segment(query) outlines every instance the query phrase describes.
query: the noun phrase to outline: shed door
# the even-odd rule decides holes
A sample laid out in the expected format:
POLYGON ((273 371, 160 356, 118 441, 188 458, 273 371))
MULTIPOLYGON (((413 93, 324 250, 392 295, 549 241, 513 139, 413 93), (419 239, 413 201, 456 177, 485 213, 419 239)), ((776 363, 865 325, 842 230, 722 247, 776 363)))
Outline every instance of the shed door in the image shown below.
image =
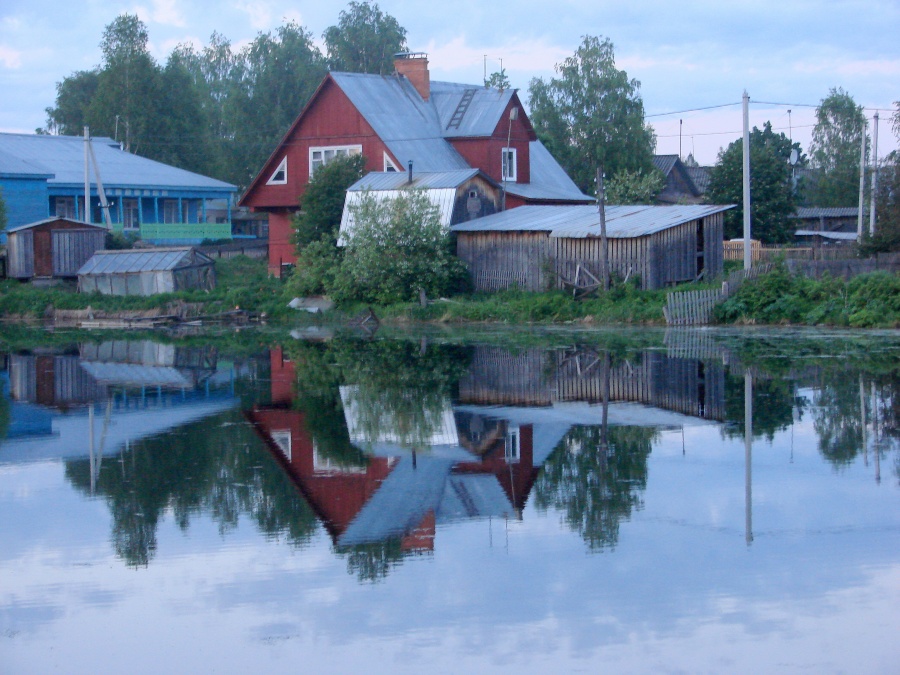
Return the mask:
POLYGON ((93 255, 95 251, 104 249, 105 233, 97 230, 54 230, 52 234, 53 276, 76 276, 78 269, 93 255))
POLYGON ((34 253, 33 232, 30 230, 23 230, 9 236, 8 241, 9 276, 15 278, 30 278, 34 276, 34 253))

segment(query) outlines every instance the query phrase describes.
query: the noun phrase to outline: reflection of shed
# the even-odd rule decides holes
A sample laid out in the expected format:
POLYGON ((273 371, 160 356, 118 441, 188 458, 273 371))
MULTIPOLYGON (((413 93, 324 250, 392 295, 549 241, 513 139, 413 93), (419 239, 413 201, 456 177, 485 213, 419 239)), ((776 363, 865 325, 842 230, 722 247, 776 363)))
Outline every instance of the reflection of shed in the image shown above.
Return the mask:
POLYGON ((35 277, 75 277, 80 267, 97 251, 105 247, 106 229, 66 218, 52 218, 8 230, 8 277, 20 279, 29 279, 35 277))
POLYGON ((353 227, 354 215, 351 207, 359 203, 364 195, 369 194, 379 202, 395 199, 407 189, 420 190, 439 211, 441 224, 446 228, 452 225, 468 221, 498 212, 501 207, 501 193, 497 183, 477 169, 460 170, 413 174, 411 182, 408 173, 392 172, 371 172, 353 185, 347 191, 340 229, 342 243, 346 235, 353 227))
POLYGON ((79 291, 118 295, 150 295, 192 289, 210 290, 215 287, 214 260, 190 247, 184 247, 98 252, 78 270, 79 291))
MULTIPOLYGON (((457 236, 457 254, 468 266, 476 290, 492 291, 517 286, 523 290, 538 291, 563 286, 566 280, 576 280, 581 269, 596 277, 600 275, 601 246, 599 214, 596 206, 526 206, 455 225, 451 229, 457 236)), ((722 273, 723 212, 732 207, 710 205, 657 206, 607 206, 606 219, 610 272, 621 277, 638 275, 643 289, 657 289, 670 284, 693 280, 702 275, 712 278, 722 273)))

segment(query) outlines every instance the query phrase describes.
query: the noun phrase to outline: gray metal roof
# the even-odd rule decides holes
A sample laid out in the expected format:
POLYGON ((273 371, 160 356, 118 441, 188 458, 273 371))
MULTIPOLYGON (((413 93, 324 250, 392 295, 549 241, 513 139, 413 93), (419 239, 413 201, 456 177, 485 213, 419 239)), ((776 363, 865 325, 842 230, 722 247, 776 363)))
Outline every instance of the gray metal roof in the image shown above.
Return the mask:
POLYGON ((191 264, 196 259, 212 262, 208 257, 189 247, 169 248, 98 251, 78 270, 78 275, 101 274, 131 273, 149 271, 167 271, 191 264))
POLYGON ((794 215, 789 217, 799 219, 824 218, 829 218, 858 217, 858 207, 799 207, 794 215))
MULTIPOLYGON (((451 230, 458 232, 519 231, 548 231, 551 237, 574 238, 600 237, 599 211, 596 205, 548 206, 538 205, 527 205, 453 226, 451 230)), ((732 208, 731 205, 616 206, 606 206, 607 235, 611 238, 628 238, 648 235, 732 208)))
POLYGON ((494 88, 486 88, 482 86, 443 82, 431 82, 431 99, 440 119, 442 134, 445 138, 460 137, 482 137, 491 136, 499 123, 515 91, 511 89, 501 90, 494 88), (471 97, 458 126, 448 126, 467 91, 471 93, 471 97))
MULTIPOLYGON (((100 137, 92 139, 93 150, 100 169, 101 180, 107 190, 117 188, 142 188, 231 192, 237 190, 234 185, 129 153, 121 150, 116 142, 109 138, 100 137)), ((24 163, 34 172, 53 176, 48 181, 49 185, 70 186, 84 186, 84 142, 83 137, 0 133, 0 166, 11 166, 15 158, 24 163)), ((92 171, 89 179, 94 184, 95 179, 92 171)))
POLYGON ((45 178, 49 178, 53 176, 52 172, 45 169, 25 160, 18 156, 5 151, 0 148, 0 176, 9 177, 21 177, 38 179, 45 178))
POLYGON ((49 223, 59 221, 63 221, 79 225, 82 229, 97 230, 101 230, 105 231, 106 227, 85 223, 85 222, 72 219, 60 217, 51 217, 32 223, 28 223, 4 230, 9 233, 30 229, 49 223))
POLYGON ((505 182, 504 186, 508 193, 530 199, 555 200, 560 199, 594 201, 594 198, 581 192, 581 191, 546 148, 540 141, 534 141, 529 144, 530 166, 530 183, 517 183, 505 182))
POLYGON ((826 239, 841 241, 854 241, 858 238, 858 234, 855 232, 826 232, 814 230, 797 230, 794 235, 800 237, 806 236, 810 237, 817 236, 826 239))
MULTIPOLYGON (((451 171, 439 172, 413 172, 413 183, 408 183, 408 174, 404 172, 371 172, 352 185, 347 191, 384 190, 396 190, 406 188, 435 189, 456 188, 481 172, 477 168, 451 171)), ((494 183, 488 176, 482 176, 487 180, 494 183)))
POLYGON ((662 171, 664 175, 668 175, 675 166, 678 159, 678 155, 673 154, 671 155, 654 155, 652 160, 654 167, 662 171))

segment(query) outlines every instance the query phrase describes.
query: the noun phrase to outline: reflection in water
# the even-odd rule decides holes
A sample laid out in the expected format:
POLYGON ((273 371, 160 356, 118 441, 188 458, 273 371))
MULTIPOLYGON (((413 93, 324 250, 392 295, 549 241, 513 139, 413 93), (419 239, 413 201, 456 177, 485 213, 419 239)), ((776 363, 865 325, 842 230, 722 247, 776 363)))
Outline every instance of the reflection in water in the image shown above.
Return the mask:
POLYGON ((185 532, 195 514, 208 513, 224 535, 246 516, 263 533, 304 547, 321 524, 352 573, 364 580, 379 580, 407 556, 433 554, 437 530, 444 524, 471 519, 522 519, 531 494, 538 512, 552 511, 593 550, 615 549, 621 528, 643 505, 651 451, 665 430, 717 424, 725 437, 745 437, 746 539, 752 541, 752 442, 760 437, 769 440, 810 413, 822 457, 836 468, 848 467, 861 455, 879 481, 883 456, 897 447, 898 372, 896 364, 865 373, 858 364, 820 361, 787 370, 718 348, 657 351, 581 346, 551 349, 431 344, 424 342, 330 340, 326 342, 295 342, 271 350, 265 359, 219 365, 216 350, 122 341, 9 355, 0 413, 4 462, 65 457, 67 479, 84 493, 105 499, 113 515, 112 538, 116 552, 130 565, 145 566, 154 558, 159 521, 168 512, 185 532), (252 389, 260 381, 269 382, 263 391, 252 389))

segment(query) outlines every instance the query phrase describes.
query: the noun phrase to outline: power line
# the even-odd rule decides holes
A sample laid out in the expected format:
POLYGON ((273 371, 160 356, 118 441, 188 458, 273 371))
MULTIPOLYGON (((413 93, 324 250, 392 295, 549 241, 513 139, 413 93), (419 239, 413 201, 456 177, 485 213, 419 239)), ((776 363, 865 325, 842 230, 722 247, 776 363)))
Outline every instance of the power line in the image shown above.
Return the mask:
POLYGON ((694 112, 741 105, 741 102, 736 102, 695 108, 676 111, 646 115, 645 118, 655 117, 679 114, 690 112, 694 112))

